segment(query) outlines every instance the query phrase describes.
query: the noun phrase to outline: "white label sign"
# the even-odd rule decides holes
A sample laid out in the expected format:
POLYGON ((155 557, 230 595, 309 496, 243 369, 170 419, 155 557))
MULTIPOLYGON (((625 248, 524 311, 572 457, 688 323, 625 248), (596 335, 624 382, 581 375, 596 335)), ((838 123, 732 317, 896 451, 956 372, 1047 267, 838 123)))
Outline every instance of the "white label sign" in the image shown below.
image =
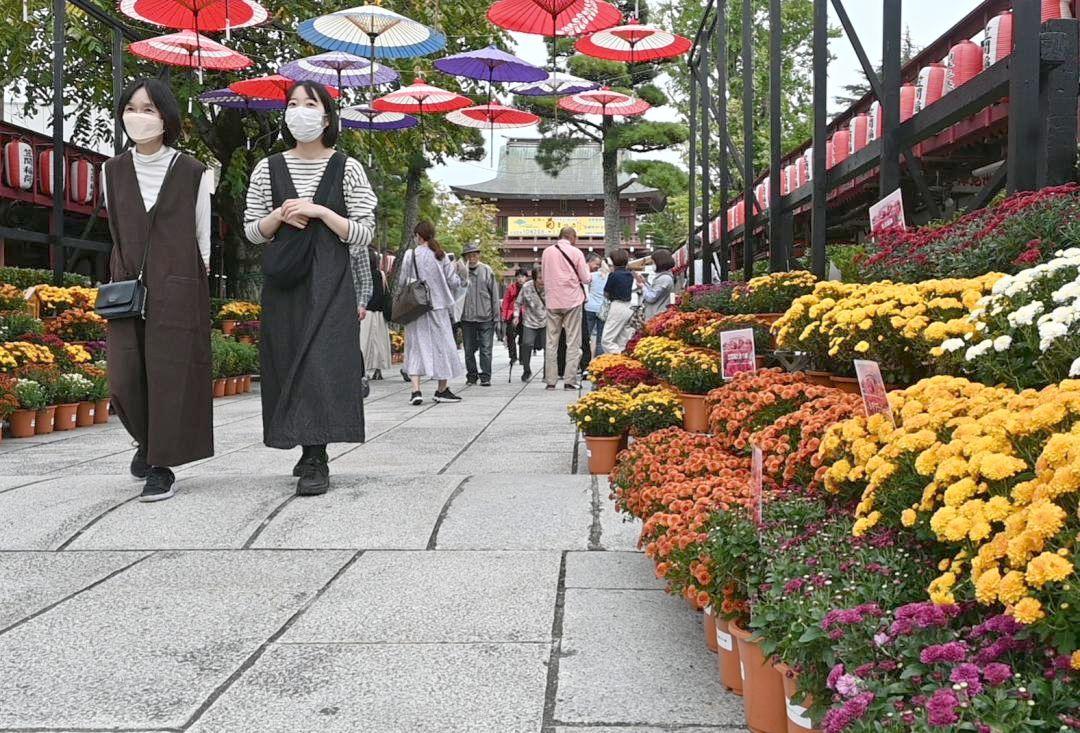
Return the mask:
POLYGON ((808 716, 806 708, 795 704, 788 698, 786 701, 787 716, 790 721, 796 725, 805 728, 809 730, 813 728, 812 720, 808 716))
POLYGON ((728 633, 717 628, 716 634, 718 646, 726 651, 730 652, 733 651, 734 646, 733 641, 733 637, 728 633))

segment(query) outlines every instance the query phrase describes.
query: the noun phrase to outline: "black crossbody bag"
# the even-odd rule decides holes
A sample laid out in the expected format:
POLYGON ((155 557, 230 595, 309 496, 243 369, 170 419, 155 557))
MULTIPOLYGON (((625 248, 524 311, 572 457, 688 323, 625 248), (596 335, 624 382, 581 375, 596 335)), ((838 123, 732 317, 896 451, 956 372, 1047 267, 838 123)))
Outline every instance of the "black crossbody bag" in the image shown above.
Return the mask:
MULTIPOLYGON (((147 298, 147 290, 144 280, 144 275, 151 244, 150 234, 158 207, 156 202, 149 214, 149 222, 146 241, 138 275, 135 279, 112 282, 99 286, 94 311, 101 317, 107 320, 118 320, 144 317, 147 298)), ((162 181, 161 190, 165 188, 174 164, 180 153, 175 153, 170 162, 162 181)))

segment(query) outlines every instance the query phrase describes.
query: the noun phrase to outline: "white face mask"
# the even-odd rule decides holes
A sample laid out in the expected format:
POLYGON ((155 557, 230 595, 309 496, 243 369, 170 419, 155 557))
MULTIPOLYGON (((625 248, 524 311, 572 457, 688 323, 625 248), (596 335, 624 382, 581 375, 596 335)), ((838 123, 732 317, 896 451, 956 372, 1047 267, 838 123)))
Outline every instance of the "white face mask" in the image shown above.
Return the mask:
POLYGON ((304 107, 291 107, 285 111, 285 122, 292 136, 299 142, 308 143, 319 138, 326 126, 326 114, 320 110, 304 107))
POLYGON ((162 118, 156 115, 148 113, 125 112, 122 117, 124 129, 131 140, 138 144, 150 142, 164 135, 164 124, 162 118))

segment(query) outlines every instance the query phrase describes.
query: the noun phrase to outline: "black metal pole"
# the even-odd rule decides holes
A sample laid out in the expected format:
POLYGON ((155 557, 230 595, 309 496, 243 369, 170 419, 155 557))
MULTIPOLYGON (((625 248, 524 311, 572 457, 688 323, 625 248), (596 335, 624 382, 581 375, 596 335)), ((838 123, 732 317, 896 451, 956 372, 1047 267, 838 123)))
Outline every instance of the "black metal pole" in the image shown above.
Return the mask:
POLYGON ((748 281, 753 275, 754 242, 754 199, 753 184, 754 180, 753 155, 753 107, 754 101, 753 82, 752 19, 752 0, 743 0, 742 17, 742 34, 743 118, 743 199, 745 224, 743 230, 743 266, 744 276, 748 281))
POLYGON ((882 198, 900 186, 900 148, 896 130, 900 122, 901 14, 901 0, 883 0, 882 87, 881 112, 883 116, 883 134, 879 176, 880 194, 882 198))
POLYGON ((52 250, 54 284, 62 286, 64 267, 64 253, 62 245, 64 230, 64 167, 64 77, 65 55, 65 24, 66 0, 53 0, 53 101, 52 146, 53 151, 51 233, 53 239, 52 250))
POLYGON ((709 54, 712 32, 716 29, 714 24, 701 41, 699 75, 701 83, 700 101, 701 105, 701 119, 700 123, 701 141, 701 233, 702 283, 708 284, 712 282, 711 202, 710 197, 710 118, 709 111, 711 104, 709 81, 709 54))
POLYGON ((1009 192, 1033 190, 1037 185, 1036 156, 1035 152, 1040 150, 1039 86, 1040 72, 1040 37, 1041 5, 1038 0, 1015 0, 1013 9, 1014 49, 1010 63, 1008 151, 1007 156, 1009 192))
POLYGON ((782 35, 781 0, 770 0, 769 10, 770 54, 769 76, 770 80, 770 103, 769 107, 770 121, 770 169, 769 192, 770 207, 768 211, 769 231, 769 261, 770 273, 788 270, 788 243, 784 238, 781 226, 780 185, 782 148, 781 105, 782 35))
MULTIPOLYGON (((124 73, 123 62, 124 44, 123 33, 115 27, 112 31, 112 52, 111 56, 112 66, 113 108, 115 109, 122 93, 124 82, 124 73)), ((119 154, 123 148, 123 128, 121 115, 117 114, 114 123, 114 154, 119 154)))
POLYGON ((719 155, 719 197, 720 203, 718 215, 720 219, 719 243, 720 251, 720 280, 726 282, 729 278, 731 256, 727 215, 728 200, 730 191, 729 168, 731 160, 728 146, 724 142, 730 139, 727 117, 728 113, 727 104, 728 85, 727 74, 727 0, 720 0, 717 5, 717 20, 715 34, 715 62, 717 73, 717 96, 719 135, 721 141, 719 155))
POLYGON ((827 191, 825 154, 827 129, 826 120, 827 103, 828 31, 828 0, 814 0, 813 42, 813 147, 810 171, 812 179, 811 236, 811 249, 812 271, 821 280, 826 276, 826 203, 827 191))
POLYGON ((1044 27, 1048 34, 1060 40, 1060 56, 1063 60, 1047 70, 1041 84, 1042 111, 1041 115, 1045 125, 1045 153, 1038 156, 1040 162, 1037 181, 1040 187, 1048 185, 1059 185, 1076 180, 1078 123, 1076 114, 1078 90, 1080 86, 1080 67, 1077 62, 1080 54, 1080 23, 1076 20, 1051 20, 1044 27))
POLYGON ((690 284, 695 284, 695 250, 694 243, 696 224, 695 206, 696 194, 696 175, 697 141, 698 83, 692 60, 689 64, 691 72, 690 85, 689 128, 689 190, 688 213, 689 229, 687 242, 688 280, 690 284))

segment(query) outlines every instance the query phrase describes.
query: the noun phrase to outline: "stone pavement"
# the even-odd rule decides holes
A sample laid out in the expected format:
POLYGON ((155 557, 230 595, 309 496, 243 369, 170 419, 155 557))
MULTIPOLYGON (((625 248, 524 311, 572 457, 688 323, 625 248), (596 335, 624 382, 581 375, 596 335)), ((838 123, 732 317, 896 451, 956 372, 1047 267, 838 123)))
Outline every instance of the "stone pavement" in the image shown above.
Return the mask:
POLYGON ((217 457, 179 470, 178 496, 163 503, 134 502, 140 486, 126 474, 133 448, 119 423, 0 444, 0 731, 266 731, 568 733, 741 730, 742 704, 721 690, 695 614, 680 600, 664 595, 648 561, 635 550, 636 530, 613 513, 606 481, 575 473, 584 456, 564 408, 576 395, 508 381, 504 360, 491 388, 463 388, 463 404, 410 407, 400 378, 375 383, 367 406, 368 443, 331 446, 332 491, 323 497, 294 498, 291 468, 298 454, 263 448, 257 394, 215 402, 217 457))

